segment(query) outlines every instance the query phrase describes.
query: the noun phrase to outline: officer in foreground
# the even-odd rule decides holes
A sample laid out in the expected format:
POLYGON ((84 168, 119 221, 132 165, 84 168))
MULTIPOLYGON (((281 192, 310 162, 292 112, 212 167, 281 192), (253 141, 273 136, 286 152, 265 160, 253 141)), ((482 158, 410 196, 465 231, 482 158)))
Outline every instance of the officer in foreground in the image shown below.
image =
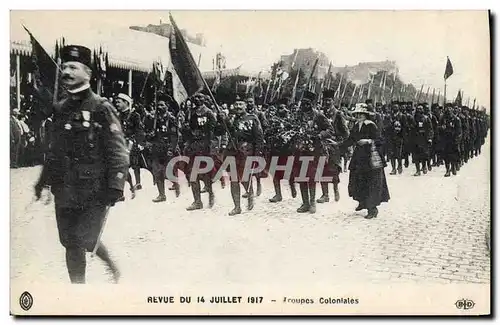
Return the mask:
POLYGON ((129 165, 129 157, 125 140, 115 108, 105 99, 97 95, 90 89, 91 69, 91 50, 74 44, 63 48, 61 52, 62 62, 62 84, 67 90, 67 97, 55 105, 53 112, 54 123, 53 128, 53 135, 40 181, 35 187, 37 199, 43 186, 50 186, 55 199, 56 218, 60 241, 66 250, 66 262, 71 283, 85 283, 86 263, 86 251, 92 252, 97 243, 99 244, 96 253, 106 264, 116 283, 120 274, 118 268, 109 256, 108 251, 102 242, 97 242, 109 208, 115 204, 123 195, 123 190, 129 165))

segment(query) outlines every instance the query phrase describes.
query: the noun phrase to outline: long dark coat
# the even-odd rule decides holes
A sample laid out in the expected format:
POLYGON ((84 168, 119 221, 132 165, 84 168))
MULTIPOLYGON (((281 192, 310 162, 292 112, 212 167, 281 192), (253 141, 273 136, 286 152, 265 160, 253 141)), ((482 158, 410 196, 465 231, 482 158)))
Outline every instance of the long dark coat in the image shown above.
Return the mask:
POLYGON ((386 167, 386 163, 381 153, 381 145, 379 131, 375 123, 366 119, 362 125, 356 123, 351 130, 350 135, 348 140, 344 142, 344 146, 354 145, 354 152, 349 167, 350 172, 348 190, 350 197, 357 201, 367 209, 373 208, 379 205, 383 202, 388 202, 390 198, 389 191, 385 176, 384 167, 386 167), (382 164, 382 168, 373 169, 370 163, 371 151, 371 144, 358 145, 357 142, 362 139, 372 139, 381 158, 382 164))

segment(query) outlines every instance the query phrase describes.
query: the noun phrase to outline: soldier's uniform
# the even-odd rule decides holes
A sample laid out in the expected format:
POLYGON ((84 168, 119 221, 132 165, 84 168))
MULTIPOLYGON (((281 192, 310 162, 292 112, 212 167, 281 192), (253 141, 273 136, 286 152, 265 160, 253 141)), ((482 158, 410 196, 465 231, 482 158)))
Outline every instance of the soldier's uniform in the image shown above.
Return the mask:
MULTIPOLYGON (((156 130, 150 136, 152 146, 151 150, 152 156, 152 170, 154 181, 157 186, 159 194, 157 198, 153 199, 153 203, 166 201, 165 189, 166 169, 168 164, 172 158, 180 154, 178 142, 180 132, 178 122, 176 116, 171 113, 168 109, 167 103, 172 105, 174 101, 166 96, 159 96, 158 100, 156 130)), ((179 196, 179 185, 174 179, 173 183, 176 190, 176 196, 179 196)), ((174 165, 173 175, 177 177, 176 172, 177 170, 174 165)))
MULTIPOLYGON (((258 119, 263 132, 267 131, 269 123, 266 117, 266 114, 259 109, 255 104, 255 100, 253 94, 247 94, 246 98, 247 106, 247 113, 255 115, 258 119)), ((256 196, 260 196, 262 191, 261 182, 261 178, 265 178, 268 176, 265 168, 263 171, 254 175, 256 179, 257 183, 256 196)), ((242 197, 247 198, 248 194, 249 193, 245 193, 242 197)), ((264 148, 266 145, 266 139, 264 139, 264 148)))
POLYGON ((297 121, 298 125, 298 132, 294 138, 295 160, 293 172, 296 181, 300 184, 300 188, 302 199, 302 205, 296 211, 300 213, 309 212, 316 213, 316 201, 315 196, 316 188, 316 174, 319 163, 320 157, 325 157, 328 161, 328 152, 322 141, 334 137, 334 131, 332 125, 324 114, 316 110, 312 107, 313 103, 316 99, 316 94, 309 91, 305 91, 302 101, 301 112, 299 113, 297 121), (304 156, 313 157, 313 161, 309 161, 306 171, 306 175, 301 175, 302 164, 308 162, 302 162, 299 158, 304 156), (297 180, 300 176, 308 178, 306 182, 297 180))
POLYGON ((445 161, 446 171, 445 177, 450 177, 450 167, 453 175, 456 175, 457 169, 459 162, 459 148, 461 140, 462 134, 462 127, 460 118, 452 112, 451 104, 448 105, 451 105, 445 108, 445 112, 441 121, 439 127, 441 131, 443 144, 443 157, 445 161))
MULTIPOLYGON (((44 185, 49 185, 54 196, 57 225, 61 244, 66 248, 68 269, 72 282, 85 283, 85 259, 84 250, 92 251, 96 243, 109 205, 113 205, 122 195, 129 163, 129 156, 124 136, 116 110, 107 100, 95 94, 88 84, 71 93, 54 107, 51 142, 42 174, 44 185)), ((63 62, 78 62, 91 67, 91 51, 84 47, 72 45, 62 49, 61 54, 63 62)), ((107 262, 112 271, 117 272, 102 243, 98 250, 98 256, 107 262)), ((63 76, 67 73, 63 66, 63 76)))
POLYGON ((387 129, 386 133, 388 144, 388 156, 390 160, 391 164, 392 170, 390 174, 394 175, 398 173, 401 174, 403 170, 402 163, 403 154, 404 146, 405 130, 407 130, 407 125, 406 114, 405 114, 399 110, 399 103, 395 102, 393 105, 393 113, 390 120, 390 124, 387 129), (397 162, 397 173, 396 171, 396 160, 397 162))
POLYGON ((130 166, 134 171, 136 181, 136 185, 133 185, 131 174, 127 172, 127 180, 130 184, 130 189, 133 193, 136 190, 142 189, 140 173, 140 168, 142 167, 147 168, 145 159, 141 152, 145 145, 145 136, 144 127, 143 127, 140 114, 131 108, 132 102, 131 98, 127 95, 123 94, 119 94, 117 97, 129 102, 129 110, 120 113, 120 120, 125 137, 128 143, 128 147, 130 150, 130 166))
POLYGON ((471 137, 470 126, 470 120, 466 107, 462 107, 460 112, 459 117, 461 121, 462 129, 462 137, 460 145, 460 149, 461 153, 460 161, 461 165, 462 165, 468 162, 468 157, 470 150, 471 137))
MULTIPOLYGON (((278 112, 274 115, 269 117, 269 125, 264 137, 267 139, 268 149, 268 155, 266 161, 268 168, 271 164, 272 159, 276 159, 277 161, 276 165, 281 167, 286 166, 288 159, 293 159, 293 152, 290 146, 290 142, 294 134, 294 127, 290 117, 288 109, 286 107, 285 100, 279 105, 278 112)), ((273 203, 282 201, 282 194, 280 181, 285 178, 285 171, 281 170, 274 170, 273 183, 275 191, 275 196, 268 200, 273 203)), ((291 186, 292 197, 296 198, 296 190, 293 184, 293 178, 290 173, 288 181, 291 186)))
MULTIPOLYGON (((332 107, 326 107, 324 113, 325 116, 328 120, 331 126, 331 133, 329 137, 323 139, 323 144, 327 151, 328 159, 328 163, 325 169, 325 176, 331 177, 334 188, 335 201, 339 201, 340 197, 338 187, 340 180, 339 175, 342 171, 342 153, 339 144, 343 143, 349 136, 349 130, 342 113, 333 106, 333 100, 335 92, 334 90, 325 90, 323 93, 324 100, 331 99, 332 107)), ((322 195, 317 201, 317 203, 322 203, 329 202, 329 194, 328 183, 321 181, 322 195)))
MULTIPOLYGON (((226 158, 231 157, 235 159, 236 165, 229 165, 229 173, 231 180, 231 193, 235 207, 228 215, 233 215, 241 213, 240 198, 240 182, 248 191, 248 210, 252 210, 254 205, 253 189, 251 185, 251 178, 247 181, 243 179, 246 162, 247 157, 252 156, 261 155, 264 141, 262 128, 259 119, 253 114, 248 114, 244 109, 238 111, 236 107, 234 114, 227 123, 231 136, 231 141, 227 145, 226 158)), ((243 102, 242 96, 237 96, 236 101, 240 105, 246 106, 243 102)))
MULTIPOLYGON (((212 141, 214 138, 214 131, 216 124, 216 115, 204 104, 202 95, 198 94, 192 99, 196 106, 191 110, 186 118, 186 122, 187 132, 182 132, 187 135, 185 144, 184 155, 190 159, 186 170, 194 198, 194 202, 186 209, 189 211, 203 208, 203 204, 201 200, 201 194, 200 179, 203 179, 209 195, 209 206, 212 207, 214 203, 214 196, 212 188, 212 182, 213 170, 202 175, 198 174, 195 179, 192 175, 194 161, 197 156, 212 157, 213 155, 212 147, 213 147, 212 141)), ((206 163, 202 163, 200 168, 206 168, 206 163)))
POLYGON ((412 135, 412 131, 415 127, 415 121, 413 111, 413 102, 406 102, 405 107, 405 111, 406 119, 407 123, 406 130, 404 130, 404 147, 403 152, 404 164, 405 168, 409 168, 409 158, 414 150, 415 143, 412 135))
POLYGON ((432 123, 428 117, 424 114, 423 109, 423 105, 419 104, 416 111, 414 119, 414 126, 412 130, 412 141, 414 146, 413 159, 416 166, 416 171, 415 176, 420 176, 421 167, 422 167, 422 171, 425 175, 427 172, 427 162, 429 158, 429 146, 431 143, 433 138, 433 134, 432 123))

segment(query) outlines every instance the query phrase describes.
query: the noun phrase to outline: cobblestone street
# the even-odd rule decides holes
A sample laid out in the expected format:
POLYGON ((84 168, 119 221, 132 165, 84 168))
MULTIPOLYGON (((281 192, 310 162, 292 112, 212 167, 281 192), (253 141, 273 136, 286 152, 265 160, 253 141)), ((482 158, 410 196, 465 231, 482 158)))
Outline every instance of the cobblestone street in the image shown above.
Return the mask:
MULTIPOLYGON (((363 219, 367 211, 355 212, 356 203, 347 196, 348 173, 341 174, 341 201, 318 205, 317 214, 299 214, 294 211, 300 204, 300 193, 296 199, 291 198, 288 186, 283 184, 284 201, 273 205, 267 201, 274 193, 270 179, 263 180, 263 194, 257 198, 254 210, 231 218, 226 214, 233 208, 229 186, 222 190, 219 184, 214 184, 216 199, 214 208, 189 212, 185 209, 192 201, 191 190, 182 182, 181 196, 176 199, 173 191, 167 192, 167 202, 154 204, 150 201, 157 195, 149 173, 143 170, 143 188, 134 200, 127 199, 111 210, 103 239, 122 270, 122 283, 171 283, 193 285, 209 282, 253 285, 298 283, 316 285, 323 283, 333 283, 417 281, 427 283, 490 283, 490 259, 485 239, 490 217, 490 155, 488 138, 480 156, 469 161, 455 177, 444 178, 444 167, 436 168, 422 177, 413 177, 414 166, 405 169, 402 175, 389 176, 390 168, 386 168, 391 200, 379 208, 378 218, 369 220, 363 219)), ((66 274, 64 251, 58 240, 53 204, 47 205, 38 202, 26 208, 32 198, 32 186, 40 172, 40 168, 11 169, 11 278, 37 282, 61 283, 70 282, 66 274)), ((88 257, 88 283, 98 283, 108 281, 103 266, 98 259, 88 257)), ((204 204, 208 206, 208 196, 203 194, 204 204)))

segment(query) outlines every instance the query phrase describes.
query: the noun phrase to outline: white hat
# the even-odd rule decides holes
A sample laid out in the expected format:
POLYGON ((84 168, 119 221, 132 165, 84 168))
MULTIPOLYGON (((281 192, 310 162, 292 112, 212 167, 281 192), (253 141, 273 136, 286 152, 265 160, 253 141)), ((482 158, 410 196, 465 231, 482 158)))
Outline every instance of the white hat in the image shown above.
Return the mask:
POLYGON ((117 98, 119 98, 129 103, 129 106, 132 106, 132 102, 133 102, 132 98, 126 94, 122 93, 119 93, 117 96, 117 98))
POLYGON ((368 110, 368 108, 367 104, 363 103, 357 103, 355 108, 352 112, 353 115, 358 113, 362 113, 370 115, 373 115, 374 113, 368 110))

